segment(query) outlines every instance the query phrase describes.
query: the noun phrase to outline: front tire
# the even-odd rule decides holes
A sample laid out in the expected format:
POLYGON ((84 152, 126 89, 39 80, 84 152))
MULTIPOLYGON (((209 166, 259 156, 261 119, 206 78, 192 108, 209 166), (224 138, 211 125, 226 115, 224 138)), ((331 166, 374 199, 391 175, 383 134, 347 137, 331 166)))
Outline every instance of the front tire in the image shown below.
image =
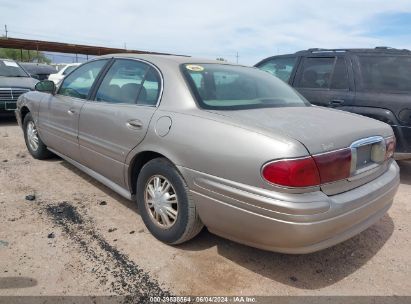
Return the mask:
POLYGON ((174 165, 164 158, 156 158, 144 165, 140 172, 137 183, 137 204, 144 222, 149 231, 158 239, 163 242, 169 244, 179 244, 189 240, 197 235, 204 226, 200 219, 197 212, 196 207, 190 196, 189 190, 184 180, 174 165))
POLYGON ((46 145, 42 141, 40 137, 35 123, 31 113, 27 113, 25 117, 23 123, 23 129, 25 142, 28 150, 31 155, 36 159, 46 159, 51 157, 52 153, 48 150, 46 145))

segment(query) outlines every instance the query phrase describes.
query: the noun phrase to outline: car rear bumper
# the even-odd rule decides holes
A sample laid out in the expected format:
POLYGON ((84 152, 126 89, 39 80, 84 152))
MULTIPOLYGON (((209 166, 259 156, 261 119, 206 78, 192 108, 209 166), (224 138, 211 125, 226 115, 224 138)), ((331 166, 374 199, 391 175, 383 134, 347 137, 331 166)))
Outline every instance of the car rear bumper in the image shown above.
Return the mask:
POLYGON ((334 245, 350 238, 372 225, 382 217, 390 207, 399 184, 399 168, 393 160, 386 172, 371 182, 346 192, 329 197, 320 191, 304 194, 274 194, 270 191, 261 191, 257 194, 257 189, 252 189, 211 177, 204 174, 186 169, 182 169, 183 175, 190 175, 192 182, 190 186, 201 219, 211 232, 226 238, 255 247, 272 251, 296 254, 314 252, 334 245))

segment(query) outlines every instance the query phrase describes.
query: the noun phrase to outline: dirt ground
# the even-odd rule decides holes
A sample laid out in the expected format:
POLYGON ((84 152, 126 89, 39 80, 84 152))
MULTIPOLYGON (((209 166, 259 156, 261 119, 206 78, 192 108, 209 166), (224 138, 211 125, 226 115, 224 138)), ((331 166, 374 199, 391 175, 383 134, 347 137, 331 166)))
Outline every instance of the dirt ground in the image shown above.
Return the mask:
POLYGON ((126 200, 61 159, 57 158, 45 161, 34 160, 26 150, 21 130, 14 120, 0 121, 0 295, 122 295, 126 294, 143 295, 149 294, 166 295, 411 295, 411 162, 400 162, 401 174, 401 185, 392 208, 379 222, 359 235, 341 244, 314 254, 304 255, 289 255, 272 253, 237 244, 213 235, 205 230, 196 238, 188 243, 175 247, 164 245, 150 235, 142 222, 135 204, 126 200), (35 195, 35 200, 27 200, 26 195, 35 195))

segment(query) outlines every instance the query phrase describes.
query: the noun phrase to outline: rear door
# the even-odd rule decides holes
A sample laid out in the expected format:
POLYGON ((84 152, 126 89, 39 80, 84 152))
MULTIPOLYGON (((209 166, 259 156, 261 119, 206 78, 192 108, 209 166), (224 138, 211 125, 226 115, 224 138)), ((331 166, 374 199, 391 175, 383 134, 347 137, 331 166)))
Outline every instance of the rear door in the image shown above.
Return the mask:
POLYGON ((51 148, 77 161, 80 160, 78 137, 78 126, 80 110, 84 105, 88 98, 95 80, 104 67, 108 60, 97 60, 85 64, 65 78, 55 95, 49 94, 46 100, 42 101, 39 117, 45 143, 51 148))
POLYGON ((162 82, 159 71, 152 65, 142 61, 126 59, 116 59, 112 64, 96 90, 93 102, 86 103, 81 111, 79 126, 79 139, 82 162, 88 167, 119 185, 124 187, 124 173, 125 161, 128 153, 143 140, 147 131, 151 118, 155 111, 162 91, 162 82))
POLYGON ((303 57, 297 71, 296 76, 293 82, 293 86, 309 101, 313 104, 326 107, 332 107, 337 108, 352 105, 354 98, 354 85, 351 80, 352 70, 346 56, 340 55, 335 56, 303 57))

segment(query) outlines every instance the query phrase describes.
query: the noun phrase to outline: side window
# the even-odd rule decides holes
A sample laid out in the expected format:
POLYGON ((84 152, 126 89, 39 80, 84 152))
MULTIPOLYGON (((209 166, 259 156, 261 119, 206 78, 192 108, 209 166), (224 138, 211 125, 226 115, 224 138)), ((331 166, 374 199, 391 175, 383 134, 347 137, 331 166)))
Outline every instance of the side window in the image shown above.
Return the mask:
POLYGON ((299 80, 296 86, 302 88, 329 88, 330 84, 331 74, 332 74, 335 60, 335 57, 319 57, 315 58, 311 57, 304 58, 304 60, 302 67, 302 71, 299 76, 299 80))
POLYGON ((346 60, 345 62, 345 58, 341 57, 338 57, 334 68, 333 75, 331 80, 331 84, 330 88, 333 89, 341 89, 348 90, 349 88, 348 74, 346 60))
POLYGON ((302 70, 299 74, 296 86, 302 88, 333 89, 339 89, 348 90, 349 86, 347 65, 344 57, 309 57, 304 59, 302 66, 302 70))
POLYGON ((147 73, 143 83, 142 91, 140 93, 137 100, 137 104, 154 105, 156 105, 158 98, 159 98, 161 81, 160 77, 158 73, 155 69, 151 67, 147 73))
POLYGON ((281 57, 279 58, 275 58, 265 62, 261 65, 260 64, 259 68, 279 78, 285 82, 288 82, 296 62, 297 57, 281 57))
POLYGON ((160 90, 160 78, 157 72, 147 64, 138 61, 118 59, 113 64, 104 78, 96 94, 96 100, 114 103, 141 104, 152 105, 156 104, 160 90))
POLYGON ((102 69, 108 60, 98 60, 83 65, 63 80, 63 82, 59 89, 58 94, 78 98, 86 99, 95 80, 102 69))

